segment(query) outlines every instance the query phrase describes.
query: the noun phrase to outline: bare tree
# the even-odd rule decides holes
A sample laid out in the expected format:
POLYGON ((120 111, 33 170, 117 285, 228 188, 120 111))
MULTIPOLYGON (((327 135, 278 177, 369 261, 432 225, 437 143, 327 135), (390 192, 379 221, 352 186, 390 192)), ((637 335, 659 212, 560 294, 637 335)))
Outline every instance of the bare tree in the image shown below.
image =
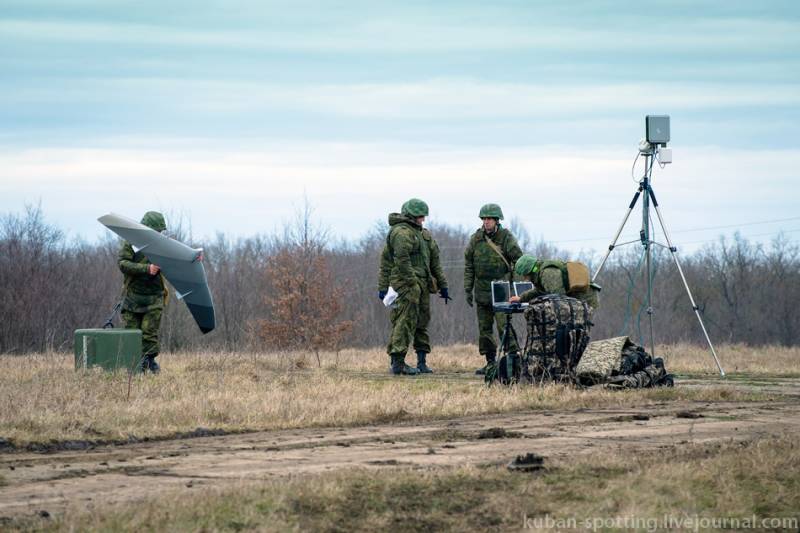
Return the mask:
MULTIPOLYGON (((185 306, 173 300, 165 311, 161 338, 166 350, 209 348, 244 350, 258 346, 305 347, 315 352, 340 346, 383 346, 389 330, 388 313, 377 297, 377 269, 389 226, 382 220, 357 241, 334 240, 327 229, 314 225, 312 207, 306 202, 280 235, 257 235, 232 241, 223 234, 205 244, 205 264, 217 314, 217 330, 201 336, 185 306), (301 332, 296 325, 308 325, 301 332)), ((110 235, 93 243, 68 239, 57 227, 48 223, 40 207, 28 206, 22 212, 0 215, 0 352, 7 353, 69 349, 75 328, 99 327, 120 297, 123 278, 117 267, 118 240, 110 235)), ((794 310, 800 297, 800 248, 783 235, 764 247, 736 235, 732 240, 720 239, 699 251, 681 258, 685 273, 713 340, 750 343, 794 345, 800 343, 800 317, 794 310)), ((614 251, 599 281, 603 288, 593 330, 595 339, 624 334, 639 336, 646 306, 645 275, 640 246, 614 251)), ((475 313, 463 299, 464 250, 472 230, 437 223, 429 227, 440 246, 442 263, 454 300, 447 306, 433 297, 431 331, 432 342, 440 345, 476 341, 475 313)), ((653 308, 657 342, 704 341, 677 271, 668 253, 654 252, 653 308)), ((570 258, 569 254, 542 239, 524 244, 524 250, 541 258, 570 258)), ((169 227, 180 240, 191 241, 190 223, 173 214, 169 227)), ((524 227, 511 222, 515 232, 525 242, 524 227)), ((591 265, 595 257, 584 253, 579 259, 591 265)))

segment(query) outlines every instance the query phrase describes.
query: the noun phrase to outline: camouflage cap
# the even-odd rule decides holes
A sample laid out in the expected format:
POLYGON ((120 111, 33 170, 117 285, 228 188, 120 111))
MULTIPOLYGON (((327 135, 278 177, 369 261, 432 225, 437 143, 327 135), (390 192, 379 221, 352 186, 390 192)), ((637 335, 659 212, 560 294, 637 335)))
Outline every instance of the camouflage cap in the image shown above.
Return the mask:
POLYGON ((161 213, 153 211, 146 212, 141 221, 142 224, 156 231, 160 232, 166 230, 166 225, 164 216, 161 213))
POLYGON ((484 205, 480 210, 479 214, 479 218, 495 218, 501 221, 504 217, 501 209, 498 204, 489 203, 484 205))
POLYGON ((525 254, 518 259, 515 266, 515 273, 520 276, 529 275, 537 270, 537 260, 533 255, 525 254))
POLYGON ((403 204, 401 210, 401 214, 414 217, 428 216, 429 211, 428 206, 423 200, 416 198, 412 198, 403 204))

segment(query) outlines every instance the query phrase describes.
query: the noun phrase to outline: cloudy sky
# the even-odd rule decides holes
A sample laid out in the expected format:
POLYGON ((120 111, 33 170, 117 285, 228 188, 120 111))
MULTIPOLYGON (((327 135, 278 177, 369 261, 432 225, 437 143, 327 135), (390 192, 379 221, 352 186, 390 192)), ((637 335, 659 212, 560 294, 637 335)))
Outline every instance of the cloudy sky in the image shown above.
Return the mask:
MULTIPOLYGON (((40 202, 47 217, 73 235, 95 238, 104 232, 95 219, 109 210, 137 218, 149 208, 189 215, 196 237, 222 231, 237 236, 273 231, 292 216, 306 193, 319 220, 339 236, 356 239, 412 195, 429 201, 433 221, 473 227, 482 203, 499 202, 508 217, 519 217, 532 234, 574 250, 606 247, 636 187, 630 171, 647 114, 671 114, 674 164, 655 171, 654 186, 675 242, 690 248, 738 229, 743 235, 766 241, 781 230, 794 240, 800 239, 800 146, 800 3, 794 1, 546 2, 524 1, 284 2, 254 1, 197 2, 0 0, 0 213, 20 212, 24 205, 40 202)), ((634 220, 626 233, 639 231, 634 220)))

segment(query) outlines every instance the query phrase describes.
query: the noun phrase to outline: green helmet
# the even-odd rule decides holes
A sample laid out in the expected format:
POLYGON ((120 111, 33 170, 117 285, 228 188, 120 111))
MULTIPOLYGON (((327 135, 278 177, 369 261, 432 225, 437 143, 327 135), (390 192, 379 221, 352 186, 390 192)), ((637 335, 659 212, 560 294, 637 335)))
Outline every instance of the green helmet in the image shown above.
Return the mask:
POLYGON ((522 276, 529 275, 537 270, 537 260, 533 255, 525 254, 518 259, 515 265, 515 274, 522 276))
POLYGON ((498 204, 489 203, 491 204, 486 204, 480 209, 479 218, 495 218, 501 221, 504 217, 502 211, 498 204))
POLYGON ((415 217, 428 216, 429 211, 428 206, 425 202, 417 198, 412 198, 403 204, 401 210, 401 214, 408 216, 415 217))
POLYGON ((140 223, 156 231, 160 232, 166 230, 166 225, 164 216, 161 213, 153 211, 148 211, 143 217, 140 223))

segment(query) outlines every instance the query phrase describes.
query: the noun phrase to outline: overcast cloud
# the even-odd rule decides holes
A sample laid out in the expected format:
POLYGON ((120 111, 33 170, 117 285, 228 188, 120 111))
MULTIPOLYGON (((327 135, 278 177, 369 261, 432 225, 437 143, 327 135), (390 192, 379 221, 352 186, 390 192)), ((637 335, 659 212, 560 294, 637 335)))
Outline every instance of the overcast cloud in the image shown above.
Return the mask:
POLYGON ((532 234, 574 248, 605 248, 636 187, 629 173, 646 114, 671 114, 675 164, 656 172, 655 187, 676 241, 693 248, 723 232, 737 230, 765 241, 782 229, 792 240, 800 237, 797 130, 800 113, 800 12, 797 2, 668 2, 649 4, 614 2, 366 2, 226 2, 202 9, 195 3, 1 1, 0 16, 0 212, 14 212, 40 200, 47 217, 72 234, 93 238, 103 233, 95 218, 110 210, 138 218, 148 208, 189 214, 197 236, 223 231, 237 236, 272 231, 290 217, 306 193, 318 218, 339 236, 356 239, 410 196, 420 196, 430 203, 433 220, 476 227, 479 205, 492 200, 525 222, 532 234))

